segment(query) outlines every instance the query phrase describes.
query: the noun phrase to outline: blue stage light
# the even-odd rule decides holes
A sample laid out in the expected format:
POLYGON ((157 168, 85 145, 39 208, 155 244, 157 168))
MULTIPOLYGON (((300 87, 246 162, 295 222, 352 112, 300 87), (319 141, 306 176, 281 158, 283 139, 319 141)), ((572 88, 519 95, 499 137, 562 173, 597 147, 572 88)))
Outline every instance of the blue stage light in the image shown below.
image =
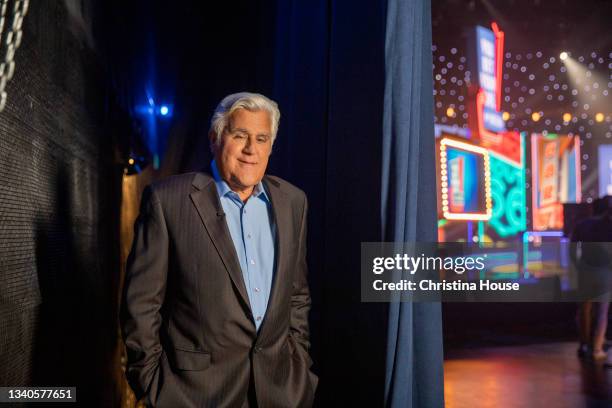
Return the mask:
POLYGON ((162 116, 166 116, 169 112, 169 108, 165 105, 162 105, 160 108, 160 113, 162 116))

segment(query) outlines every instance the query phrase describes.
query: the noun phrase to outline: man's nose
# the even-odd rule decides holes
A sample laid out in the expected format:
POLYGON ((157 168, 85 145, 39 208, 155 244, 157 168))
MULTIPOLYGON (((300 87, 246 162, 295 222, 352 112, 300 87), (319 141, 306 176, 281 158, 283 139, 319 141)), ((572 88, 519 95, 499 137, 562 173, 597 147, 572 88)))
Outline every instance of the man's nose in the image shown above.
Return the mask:
POLYGON ((245 144, 242 150, 244 154, 252 154, 253 152, 253 141, 251 137, 247 137, 246 140, 245 144))

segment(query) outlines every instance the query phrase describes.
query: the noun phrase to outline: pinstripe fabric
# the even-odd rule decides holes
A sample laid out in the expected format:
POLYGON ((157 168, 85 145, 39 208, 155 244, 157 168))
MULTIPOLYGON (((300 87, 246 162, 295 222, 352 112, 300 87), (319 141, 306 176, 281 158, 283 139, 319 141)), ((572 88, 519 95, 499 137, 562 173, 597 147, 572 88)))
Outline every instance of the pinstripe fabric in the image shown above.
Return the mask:
POLYGON ((152 184, 143 193, 141 211, 135 226, 135 238, 128 262, 122 307, 122 327, 128 355, 127 377, 138 398, 144 397, 152 407, 248 407, 247 393, 251 380, 259 407, 311 407, 318 379, 310 370, 308 318, 310 298, 306 276, 306 223, 307 203, 304 193, 284 180, 266 175, 263 180, 270 195, 277 229, 276 252, 276 270, 267 312, 259 332, 257 333, 236 253, 230 236, 212 177, 204 173, 189 173, 152 184))

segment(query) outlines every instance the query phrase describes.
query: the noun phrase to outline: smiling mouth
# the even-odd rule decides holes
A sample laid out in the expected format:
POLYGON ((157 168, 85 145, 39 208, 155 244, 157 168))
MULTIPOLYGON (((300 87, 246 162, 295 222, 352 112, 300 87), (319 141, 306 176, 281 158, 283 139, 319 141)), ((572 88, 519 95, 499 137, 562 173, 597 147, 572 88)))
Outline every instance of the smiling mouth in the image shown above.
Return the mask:
POLYGON ((255 165, 258 163, 254 162, 249 162, 239 159, 236 160, 242 164, 251 165, 255 165))

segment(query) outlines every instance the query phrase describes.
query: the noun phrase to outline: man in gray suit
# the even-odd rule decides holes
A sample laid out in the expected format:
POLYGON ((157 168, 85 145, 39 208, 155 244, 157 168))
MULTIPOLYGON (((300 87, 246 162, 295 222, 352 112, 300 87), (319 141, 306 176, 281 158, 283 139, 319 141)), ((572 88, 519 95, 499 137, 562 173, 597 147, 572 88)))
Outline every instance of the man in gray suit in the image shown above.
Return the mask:
POLYGON ((210 173, 193 173, 176 176, 149 186, 144 191, 132 249, 128 261, 122 308, 122 327, 128 355, 127 378, 137 397, 145 397, 148 404, 159 407, 311 407, 318 379, 310 370, 308 315, 311 303, 307 280, 306 251, 306 226, 307 204, 305 193, 278 177, 264 175, 281 116, 276 103, 260 94, 240 93, 224 97, 213 115, 209 136, 214 157, 210 173))

